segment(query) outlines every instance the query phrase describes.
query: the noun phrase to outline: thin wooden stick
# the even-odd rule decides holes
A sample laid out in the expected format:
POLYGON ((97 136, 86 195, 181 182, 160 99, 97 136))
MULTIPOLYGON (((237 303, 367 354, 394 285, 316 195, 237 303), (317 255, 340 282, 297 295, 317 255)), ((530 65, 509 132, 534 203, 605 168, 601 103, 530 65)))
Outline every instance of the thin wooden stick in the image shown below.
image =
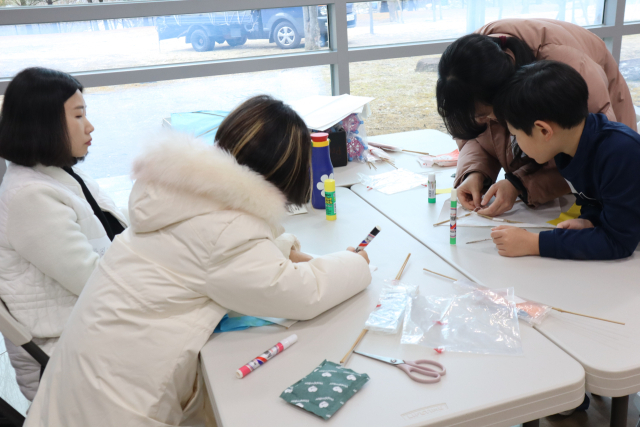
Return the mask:
POLYGON ((453 278, 436 272, 429 270, 425 268, 422 269, 433 274, 435 274, 444 277, 453 281, 457 281, 458 279, 453 278))
MULTIPOLYGON (((340 362, 341 365, 344 365, 352 353, 359 343, 364 337, 368 331, 367 329, 363 329, 361 333, 353 345, 345 355, 340 362)), ((412 253, 409 253, 397 275, 396 276, 395 280, 400 280, 407 263, 412 253)))
POLYGON ((554 307, 551 308, 553 309, 560 312, 579 316, 585 317, 598 320, 617 324, 624 325, 626 324, 621 322, 606 319, 587 315, 569 311, 554 307))
POLYGON ((349 357, 352 353, 353 351, 368 331, 367 329, 363 329, 361 333, 353 345, 345 355, 340 362, 341 365, 344 365, 349 357))
POLYGON ((419 154, 424 155, 429 155, 429 153, 425 152, 415 151, 402 149, 402 151, 407 152, 419 154))
POLYGON ((506 219, 498 218, 496 218, 474 212, 477 213, 475 214, 483 218, 489 219, 493 221, 499 222, 516 223, 523 223, 523 222, 506 219))
POLYGON ((474 241, 466 242, 466 244, 470 244, 482 242, 489 241, 493 239, 491 238, 486 238, 488 239, 483 239, 474 241))
MULTIPOLYGON (((444 224, 450 221, 450 219, 449 219, 433 224, 434 227, 440 225, 444 224)), ((458 217, 457 219, 459 219, 467 217, 473 213, 471 212, 464 215, 458 217)))
POLYGON ((401 277, 403 273, 405 267, 411 255, 411 253, 409 253, 405 261, 397 275, 395 279, 396 280, 400 280, 401 277))

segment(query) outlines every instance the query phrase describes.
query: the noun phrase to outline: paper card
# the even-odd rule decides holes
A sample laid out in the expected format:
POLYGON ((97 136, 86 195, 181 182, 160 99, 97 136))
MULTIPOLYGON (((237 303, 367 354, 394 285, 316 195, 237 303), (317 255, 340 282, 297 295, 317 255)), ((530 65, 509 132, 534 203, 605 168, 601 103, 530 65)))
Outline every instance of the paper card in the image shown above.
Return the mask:
MULTIPOLYGON (((557 199, 535 209, 528 207, 525 203, 521 202, 516 203, 511 210, 493 219, 489 219, 481 217, 472 213, 467 216, 470 212, 462 207, 458 201, 457 227, 494 227, 500 225, 507 225, 525 228, 555 228, 555 226, 546 222, 556 219, 560 215, 561 211, 559 200, 557 199), (518 223, 512 223, 504 221, 506 219, 513 221, 518 221, 518 223)), ((447 199, 444 203, 437 222, 446 221, 450 216, 450 199, 447 199)))
POLYGON ((306 206, 302 205, 287 205, 287 214, 290 216, 301 214, 305 214, 308 213, 306 206))

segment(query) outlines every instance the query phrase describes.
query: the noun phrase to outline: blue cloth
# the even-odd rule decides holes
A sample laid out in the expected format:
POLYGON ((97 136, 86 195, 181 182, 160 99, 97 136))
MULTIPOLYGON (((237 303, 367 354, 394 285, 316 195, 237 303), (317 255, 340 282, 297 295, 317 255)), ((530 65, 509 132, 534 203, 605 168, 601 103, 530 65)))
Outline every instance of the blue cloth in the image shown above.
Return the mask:
POLYGON ((200 111, 183 113, 175 113, 171 114, 171 124, 172 128, 178 131, 189 133, 201 138, 211 145, 214 145, 216 132, 221 123, 229 113, 228 111, 210 110, 204 110, 200 111))
POLYGON ((623 124, 609 121, 604 114, 590 114, 586 120, 584 129, 574 158, 562 153, 555 156, 555 162, 561 174, 572 186, 577 199, 577 204, 581 205, 581 218, 590 220, 596 227, 580 230, 556 229, 540 233, 539 246, 541 256, 565 259, 606 260, 628 257, 634 252, 640 241, 640 142, 640 135, 623 124))
POLYGON ((255 317, 251 316, 229 317, 225 314, 224 316, 216 327, 213 333, 244 330, 253 327, 263 326, 272 324, 274 323, 255 317))

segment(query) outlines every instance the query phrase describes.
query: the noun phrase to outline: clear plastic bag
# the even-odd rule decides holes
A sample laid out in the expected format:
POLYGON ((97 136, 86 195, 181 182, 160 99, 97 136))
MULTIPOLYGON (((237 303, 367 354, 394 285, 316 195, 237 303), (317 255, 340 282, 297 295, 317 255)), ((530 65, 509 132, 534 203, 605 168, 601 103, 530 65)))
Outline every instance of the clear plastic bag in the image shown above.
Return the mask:
MULTIPOLYGON (((518 318, 531 325, 539 325, 548 315, 551 311, 552 307, 544 304, 519 298, 518 296, 514 296, 514 300, 516 304, 518 318)), ((493 296, 493 291, 485 287, 469 281, 464 280, 457 282, 457 286, 463 286, 468 289, 476 289, 484 293, 489 297, 493 296)))
POLYGON ((447 167, 456 166, 458 161, 459 155, 459 150, 456 149, 452 152, 435 156, 428 155, 420 156, 418 159, 418 161, 422 167, 431 167, 435 165, 443 167, 447 167))
POLYGON ((393 194, 411 189, 421 185, 427 186, 428 176, 417 174, 401 168, 393 171, 375 175, 358 174, 360 182, 369 189, 374 189, 386 194, 393 194))
POLYGON ((368 148, 367 137, 364 122, 359 114, 353 113, 348 116, 339 123, 346 132, 348 161, 355 161, 364 162, 366 157, 365 152, 368 148))
POLYGON ((401 343, 417 344, 432 348, 439 352, 446 351, 485 354, 516 355, 523 354, 513 288, 495 290, 479 287, 474 283, 466 281, 459 281, 454 284, 455 294, 446 296, 416 296, 405 312, 405 323, 401 343))
POLYGON ((396 280, 385 280, 385 284, 381 291, 378 305, 371 313, 365 324, 365 328, 372 331, 388 334, 393 334, 397 333, 402 323, 403 315, 407 306, 417 294, 417 286, 400 282, 396 280))

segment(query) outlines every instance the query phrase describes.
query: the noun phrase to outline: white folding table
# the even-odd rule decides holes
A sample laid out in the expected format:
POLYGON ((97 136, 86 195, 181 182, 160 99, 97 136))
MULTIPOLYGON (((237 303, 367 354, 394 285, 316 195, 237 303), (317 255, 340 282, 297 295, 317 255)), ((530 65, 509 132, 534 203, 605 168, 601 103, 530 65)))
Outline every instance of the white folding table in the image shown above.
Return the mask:
MULTIPOLYGON (((490 238, 490 228, 457 227, 457 245, 449 245, 449 226, 434 227, 442 207, 449 194, 437 195, 437 204, 428 204, 427 188, 419 188, 391 195, 368 190, 360 184, 350 189, 465 275, 479 283, 492 288, 514 287, 518 296, 579 313, 625 322, 625 326, 554 312, 537 329, 583 365, 586 373, 586 390, 599 395, 613 397, 611 426, 625 426, 629 394, 640 392, 640 253, 636 251, 632 257, 616 261, 582 261, 560 260, 537 257, 506 258, 499 255, 491 241, 466 245, 466 242, 490 238)), ((570 206, 563 202, 564 210, 570 206)), ((452 182, 442 182, 447 187, 452 182)), ((538 232, 542 229, 529 229, 538 232)))
MULTIPOLYGON (((338 363, 358 336, 371 310, 375 307, 384 278, 394 278, 408 253, 412 254, 401 280, 419 285, 422 293, 441 291, 451 286, 446 280, 425 274, 421 268, 428 266, 447 275, 460 275, 457 271, 346 188, 337 188, 338 219, 334 222, 325 221, 325 212, 309 208, 309 213, 288 218, 284 226, 299 237, 303 251, 319 255, 357 245, 376 224, 383 229, 367 249, 372 263, 378 266, 371 285, 364 291, 312 320, 297 323, 288 330, 278 326, 253 328, 243 331, 214 334, 200 353, 205 380, 219 426, 252 427, 256 425, 291 426, 326 426, 326 422, 316 416, 294 407, 278 397, 282 391, 309 373, 325 359, 338 363), (298 334, 298 342, 244 379, 237 379, 234 373, 241 366, 292 333, 298 334)), ((508 427, 524 422, 526 426, 537 426, 539 418, 575 407, 582 402, 584 394, 584 371, 578 363, 534 329, 522 324, 521 331, 524 356, 500 356, 454 353, 436 354, 434 350, 419 346, 400 344, 400 334, 392 335, 367 334, 359 345, 358 350, 386 356, 410 359, 431 358, 444 364, 448 371, 440 383, 430 385, 413 382, 397 368, 354 354, 349 359, 347 367, 370 375, 371 379, 330 421, 333 426, 454 426, 464 427, 501 426, 508 427)))

